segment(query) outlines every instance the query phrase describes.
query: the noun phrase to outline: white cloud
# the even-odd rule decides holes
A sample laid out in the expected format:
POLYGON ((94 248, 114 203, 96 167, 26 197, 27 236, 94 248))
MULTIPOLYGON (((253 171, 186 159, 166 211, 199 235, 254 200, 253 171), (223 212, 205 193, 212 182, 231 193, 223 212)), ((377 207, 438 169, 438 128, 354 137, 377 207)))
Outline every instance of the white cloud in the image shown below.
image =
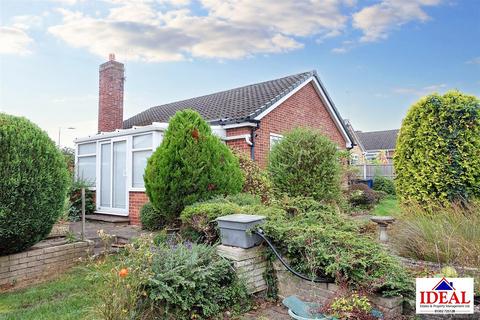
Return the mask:
POLYGON ((370 42, 388 38, 389 31, 411 21, 417 21, 424 22, 430 19, 426 12, 422 8, 426 6, 434 6, 440 4, 441 0, 384 0, 379 3, 364 8, 353 15, 353 27, 362 31, 363 35, 360 40, 364 42, 370 42))
POLYGON ((258 54, 279 53, 304 47, 301 41, 304 37, 316 36, 331 36, 341 33, 349 19, 341 13, 341 6, 346 3, 351 4, 352 0, 335 0, 319 1, 311 0, 295 1, 277 0, 273 6, 271 1, 263 0, 240 0, 236 1, 204 0, 200 3, 208 13, 201 15, 195 14, 187 7, 181 7, 190 3, 186 0, 107 0, 112 6, 106 16, 90 16, 78 11, 59 9, 63 17, 63 23, 49 27, 49 32, 74 47, 85 48, 97 55, 105 57, 111 52, 116 52, 120 60, 167 61, 174 61, 195 57, 225 59, 237 59, 258 54))
POLYGON ((0 54, 11 54, 26 55, 30 53, 29 47, 33 41, 25 31, 21 29, 13 27, 8 27, 0 27, 0 54))
POLYGON ((12 25, 14 28, 26 30, 39 27, 42 25, 43 21, 41 16, 29 15, 18 15, 20 16, 15 16, 11 18, 12 25))
POLYGON ((476 64, 480 65, 480 56, 467 61, 466 63, 469 64, 476 64))
POLYGON ((393 91, 394 93, 401 94, 411 95, 422 96, 436 92, 444 92, 447 87, 447 85, 442 83, 443 84, 435 84, 418 88, 416 87, 402 87, 394 88, 393 91))

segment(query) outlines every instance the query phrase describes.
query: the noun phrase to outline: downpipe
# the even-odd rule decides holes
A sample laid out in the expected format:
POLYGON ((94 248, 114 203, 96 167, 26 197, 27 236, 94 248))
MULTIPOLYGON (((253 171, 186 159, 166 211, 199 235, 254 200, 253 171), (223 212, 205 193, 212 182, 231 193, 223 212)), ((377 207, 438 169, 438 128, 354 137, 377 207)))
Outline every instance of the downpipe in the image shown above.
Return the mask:
POLYGON ((330 283, 334 282, 334 279, 326 277, 324 277, 310 278, 292 269, 290 265, 285 261, 276 249, 269 240, 262 229, 260 228, 259 228, 253 231, 253 232, 263 239, 268 245, 285 268, 289 271, 294 275, 304 280, 316 283, 330 283))

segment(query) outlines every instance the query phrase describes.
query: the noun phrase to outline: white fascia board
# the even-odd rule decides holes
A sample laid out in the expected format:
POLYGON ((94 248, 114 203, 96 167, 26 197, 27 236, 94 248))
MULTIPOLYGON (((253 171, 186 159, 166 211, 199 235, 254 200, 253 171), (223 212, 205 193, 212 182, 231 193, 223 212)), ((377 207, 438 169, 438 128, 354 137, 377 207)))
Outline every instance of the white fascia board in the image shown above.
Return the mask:
POLYGON ((256 127, 257 125, 256 123, 248 122, 244 122, 240 123, 234 123, 230 124, 222 125, 222 128, 227 129, 235 128, 246 127, 256 127))
POLYGON ((313 76, 305 80, 302 84, 298 86, 293 90, 276 102, 269 107, 255 118, 255 120, 260 120, 280 105, 294 94, 297 92, 312 80, 313 80, 313 76))
POLYGON ((92 142, 100 140, 113 138, 123 136, 132 135, 140 133, 144 133, 158 131, 165 131, 169 124, 159 123, 152 123, 152 125, 145 126, 139 127, 134 127, 127 129, 118 129, 112 132, 103 132, 91 136, 80 138, 75 139, 74 142, 76 144, 88 142, 92 142))
POLYGON ((346 148, 351 148, 353 143, 350 139, 343 126, 342 123, 335 112, 326 95, 326 94, 317 80, 314 75, 307 79, 300 85, 275 103, 260 114, 254 120, 260 120, 273 110, 276 108, 306 85, 312 81, 314 82, 314 87, 322 100, 327 107, 328 112, 334 120, 337 127, 346 141, 346 148))

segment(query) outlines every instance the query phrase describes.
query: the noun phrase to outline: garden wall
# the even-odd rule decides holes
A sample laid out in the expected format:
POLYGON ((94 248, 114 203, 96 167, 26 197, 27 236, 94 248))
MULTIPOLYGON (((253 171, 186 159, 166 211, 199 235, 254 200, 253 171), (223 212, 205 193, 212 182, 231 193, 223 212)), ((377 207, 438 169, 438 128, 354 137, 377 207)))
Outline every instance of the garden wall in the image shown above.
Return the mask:
MULTIPOLYGON (((282 299, 291 295, 295 295, 304 301, 315 302, 323 304, 329 299, 335 296, 339 288, 338 286, 333 283, 315 283, 301 279, 293 275, 276 259, 273 265, 278 281, 278 296, 282 299)), ((369 299, 376 308, 383 312, 387 319, 397 319, 403 314, 403 297, 386 298, 374 295, 376 296, 369 296, 369 299)))
POLYGON ((15 287, 21 287, 50 278, 64 271, 79 261, 93 252, 94 241, 81 241, 68 244, 66 240, 47 240, 39 243, 32 247, 28 250, 23 252, 0 257, 0 292, 15 287))
MULTIPOLYGON (((266 249, 262 246, 246 249, 221 245, 217 247, 218 254, 232 261, 239 277, 244 278, 251 293, 261 292, 267 289, 264 275, 266 268, 265 251, 266 249)), ((289 296, 294 295, 305 301, 323 303, 337 294, 339 287, 333 283, 314 283, 310 281, 303 280, 293 275, 276 259, 273 264, 277 278, 278 292, 278 296, 282 299, 289 296)), ((401 317, 403 310, 403 298, 399 297, 391 298, 386 298, 379 296, 370 296, 369 299, 376 308, 383 312, 388 319, 395 319, 401 317)))

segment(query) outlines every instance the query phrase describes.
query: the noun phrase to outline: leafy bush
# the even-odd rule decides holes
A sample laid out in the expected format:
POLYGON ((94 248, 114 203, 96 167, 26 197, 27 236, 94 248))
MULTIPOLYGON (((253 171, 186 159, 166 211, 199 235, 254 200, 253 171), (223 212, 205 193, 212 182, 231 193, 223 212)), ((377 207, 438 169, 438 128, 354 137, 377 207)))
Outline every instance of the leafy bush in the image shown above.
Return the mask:
POLYGON ((476 267, 480 266, 480 204, 476 203, 472 203, 466 206, 454 204, 447 207, 437 207, 432 212, 426 211, 419 205, 412 204, 404 209, 404 214, 400 217, 398 222, 393 225, 394 229, 392 233, 393 241, 396 248, 402 256, 445 264, 476 267))
POLYGON ((381 293, 385 296, 404 295, 411 294, 412 284, 406 272, 400 265, 398 261, 387 253, 378 243, 369 236, 362 234, 359 225, 348 217, 338 213, 336 209, 327 206, 320 210, 299 211, 294 215, 284 211, 277 211, 270 215, 262 228, 279 250, 288 257, 292 266, 297 270, 313 276, 329 276, 335 278, 338 283, 345 284, 355 289, 362 288, 371 292, 381 293))
POLYGON ((149 159, 144 176, 146 192, 154 208, 163 214, 167 222, 174 221, 186 206, 201 200, 205 200, 217 195, 234 194, 240 192, 243 184, 243 176, 237 160, 226 145, 221 142, 218 137, 214 136, 209 125, 204 121, 198 113, 192 110, 178 111, 171 119, 161 144, 149 159))
POLYGON ((258 165, 257 163, 252 160, 246 155, 237 151, 235 154, 239 160, 240 167, 244 173, 245 179, 243 188, 243 192, 248 193, 260 197, 263 203, 269 203, 273 197, 272 192, 272 184, 267 172, 263 171, 258 165))
POLYGON ((395 188, 395 184, 392 180, 382 176, 378 176, 374 178, 373 183, 373 190, 378 191, 382 191, 389 195, 395 195, 396 193, 395 188))
POLYGON ((182 212, 180 217, 184 234, 188 234, 190 238, 201 242, 210 243, 214 243, 218 240, 219 234, 215 220, 219 217, 232 214, 241 214, 263 215, 267 216, 279 209, 266 207, 261 204, 259 199, 249 194, 239 194, 234 196, 220 197, 203 202, 199 202, 186 207, 182 212))
POLYGON ((379 201, 381 197, 378 193, 371 189, 365 184, 360 183, 358 184, 354 184, 349 187, 349 195, 348 199, 350 204, 355 207, 372 208, 379 201))
POLYGON ((163 218, 164 218, 153 206, 150 202, 147 202, 141 207, 140 212, 140 217, 142 228, 146 230, 153 231, 161 229, 161 228, 164 224, 163 218))
POLYGON ((31 246, 46 237, 63 211, 69 180, 64 158, 53 142, 44 131, 27 119, 0 113, 0 255, 8 254, 21 251, 31 246))
POLYGON ((278 193, 285 193, 291 196, 313 197, 315 200, 336 201, 340 198, 340 178, 341 174, 339 156, 341 155, 337 151, 337 146, 330 140, 319 133, 310 129, 298 128, 289 133, 278 143, 274 147, 270 153, 268 169, 275 189, 278 193))
POLYGON ((217 315, 230 308, 236 313, 248 308, 248 295, 245 285, 237 280, 235 272, 229 262, 217 255, 215 247, 195 244, 179 244, 172 248, 165 246, 158 247, 152 261, 152 275, 147 284, 149 298, 155 310, 155 314, 162 319, 182 320, 195 319, 206 319, 217 315))
POLYGON ((383 314, 377 310, 374 310, 369 300, 366 296, 346 291, 340 294, 327 303, 321 310, 325 313, 331 315, 337 319, 344 320, 373 320, 377 319, 376 315, 383 320, 383 314))
POLYGON ((445 205, 455 201, 467 201, 480 195, 480 158, 477 153, 480 148, 480 101, 476 97, 463 94, 452 90, 444 95, 433 94, 423 98, 411 107, 402 124, 398 139, 394 160, 397 177, 396 181, 397 193, 403 202, 417 202, 426 208, 438 203, 445 205))
POLYGON ((73 221, 77 221, 81 218, 82 206, 81 190, 85 187, 85 214, 92 214, 95 212, 96 208, 94 197, 96 193, 89 189, 90 184, 88 182, 78 179, 73 181, 69 191, 69 195, 70 205, 68 209, 68 216, 69 220, 73 221))
POLYGON ((107 273, 101 267, 91 275, 95 283, 100 283, 100 288, 97 299, 101 302, 97 312, 100 318, 105 320, 150 319, 180 320, 195 319, 211 319, 229 309, 234 315, 247 310, 250 305, 250 299, 245 286, 237 277, 229 261, 217 255, 215 247, 195 244, 179 241, 157 242, 152 235, 143 234, 132 243, 126 245, 124 249, 116 259, 115 267, 107 273))

